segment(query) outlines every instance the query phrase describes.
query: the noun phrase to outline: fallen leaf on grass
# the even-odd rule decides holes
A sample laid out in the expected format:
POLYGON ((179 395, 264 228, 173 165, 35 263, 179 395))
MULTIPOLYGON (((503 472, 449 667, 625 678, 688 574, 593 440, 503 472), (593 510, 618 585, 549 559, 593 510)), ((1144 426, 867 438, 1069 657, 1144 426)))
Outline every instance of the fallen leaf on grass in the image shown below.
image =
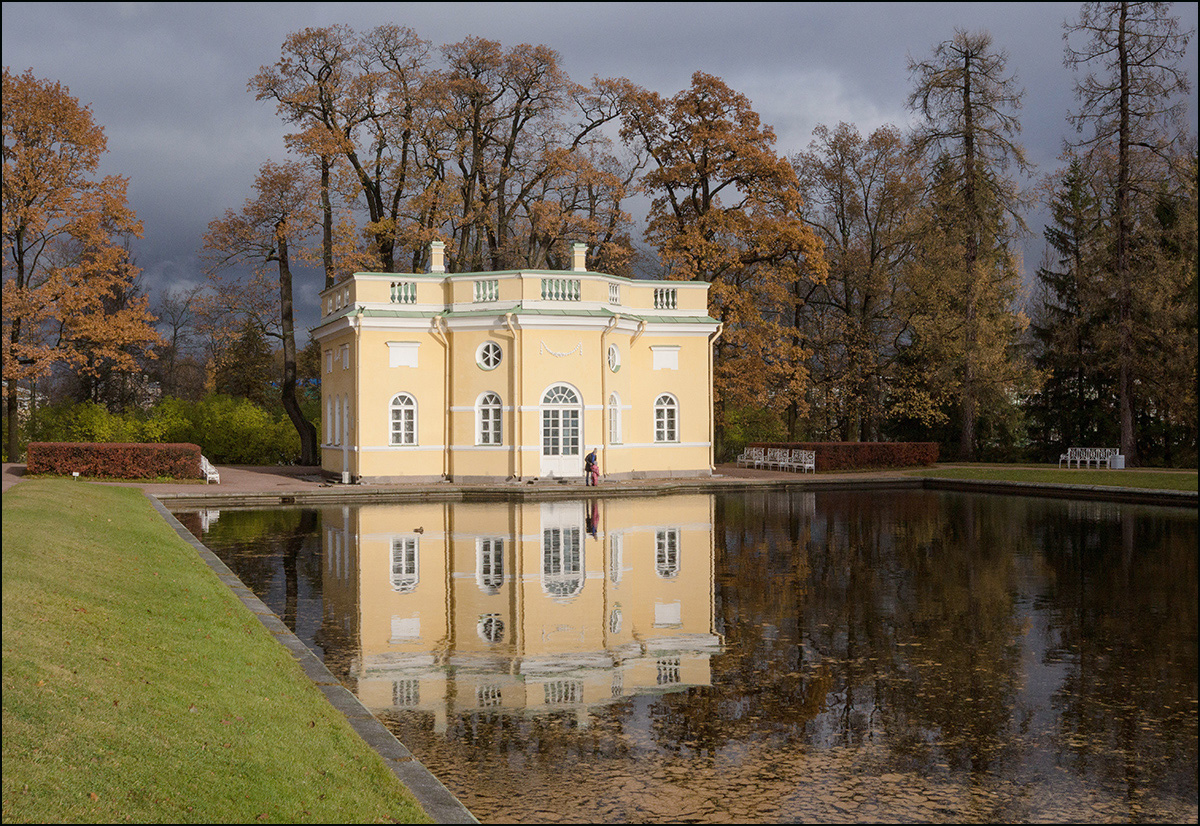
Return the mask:
POLYGON ((89 794, 89 798, 93 801, 97 801, 99 800, 99 796, 98 794, 94 792, 90 792, 89 794))

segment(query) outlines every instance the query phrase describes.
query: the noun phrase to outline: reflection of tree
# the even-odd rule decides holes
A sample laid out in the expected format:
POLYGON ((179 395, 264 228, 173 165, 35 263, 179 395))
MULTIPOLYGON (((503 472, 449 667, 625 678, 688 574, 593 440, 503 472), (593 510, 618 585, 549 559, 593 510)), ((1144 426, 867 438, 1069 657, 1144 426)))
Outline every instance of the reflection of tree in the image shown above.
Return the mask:
MULTIPOLYGON (((718 625, 723 628, 729 652, 714 663, 713 691, 730 693, 716 704, 726 711, 720 734, 737 738, 784 732, 826 745, 857 745, 885 738, 895 751, 921 763, 945 761, 956 769, 986 770, 1011 738, 1017 689, 1019 633, 1014 604, 1013 555, 1023 541, 1012 532, 1011 500, 959 496, 942 501, 923 492, 894 491, 880 496, 828 493, 807 513, 796 506, 799 495, 718 499, 717 524, 723 527, 723 541, 718 540, 718 625), (943 511, 947 504, 961 511, 950 519, 943 511), (729 710, 748 723, 740 730, 729 710)), ((664 707, 682 701, 664 697, 664 707)))
POLYGON ((1045 655, 1048 663, 1065 664, 1069 672, 1053 701, 1059 712, 1059 759, 1081 773, 1098 773, 1122 788, 1131 802, 1150 790, 1194 800, 1197 793, 1197 646, 1197 569, 1195 524, 1165 519, 1154 508, 1099 511, 1096 506, 1040 515, 1040 539, 1058 582, 1069 583, 1047 595, 1059 637, 1045 655))

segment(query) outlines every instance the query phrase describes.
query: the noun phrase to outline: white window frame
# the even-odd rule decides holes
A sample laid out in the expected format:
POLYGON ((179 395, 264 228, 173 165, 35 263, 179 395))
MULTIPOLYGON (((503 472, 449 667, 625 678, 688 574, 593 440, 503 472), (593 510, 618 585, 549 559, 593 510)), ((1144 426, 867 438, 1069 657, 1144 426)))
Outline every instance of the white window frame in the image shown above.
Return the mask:
POLYGON ((608 423, 610 444, 617 445, 623 443, 622 426, 622 410, 620 397, 615 391, 609 395, 609 418, 608 423))
POLYGON ((416 399, 409 393, 402 392, 395 395, 389 403, 389 444, 393 446, 414 446, 419 443, 417 426, 418 422, 417 415, 418 411, 416 399), (397 419, 395 414, 398 410, 401 414, 400 421, 402 425, 401 431, 397 431, 397 419))
POLYGON ((611 372, 615 373, 619 372, 621 365, 621 355, 619 347, 615 344, 610 344, 607 350, 607 363, 611 372))
POLYGON ((656 399, 654 405, 654 442, 663 444, 679 442, 679 406, 677 398, 671 393, 662 393, 656 399))
POLYGON ((486 341, 480 345, 476 352, 476 358, 477 364, 481 369, 489 371, 498 368, 503 359, 503 349, 498 343, 491 341, 486 341))
POLYGON ((503 445, 503 405, 501 397, 497 393, 489 391, 482 394, 476 402, 476 445, 503 445))
POLYGON ((582 405, 579 393, 571 386, 564 383, 556 383, 546 390, 542 398, 542 455, 563 456, 581 456, 582 446, 582 405))

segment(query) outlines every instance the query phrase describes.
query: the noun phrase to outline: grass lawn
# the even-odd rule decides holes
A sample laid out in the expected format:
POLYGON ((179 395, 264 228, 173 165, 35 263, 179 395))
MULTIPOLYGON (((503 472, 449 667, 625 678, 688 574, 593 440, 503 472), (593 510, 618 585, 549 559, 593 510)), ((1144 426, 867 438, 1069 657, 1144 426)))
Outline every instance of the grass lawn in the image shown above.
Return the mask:
POLYGON ((1163 470, 1129 469, 1118 470, 1062 469, 1054 467, 1007 466, 981 465, 977 466, 954 466, 910 471, 911 475, 958 479, 1063 484, 1093 486, 1115 486, 1141 489, 1197 491, 1197 470, 1163 470))
POLYGON ((360 738, 255 617, 164 522, 139 490, 51 480, 27 480, 3 495, 2 614, 3 822, 427 823, 431 821, 372 749, 360 738))

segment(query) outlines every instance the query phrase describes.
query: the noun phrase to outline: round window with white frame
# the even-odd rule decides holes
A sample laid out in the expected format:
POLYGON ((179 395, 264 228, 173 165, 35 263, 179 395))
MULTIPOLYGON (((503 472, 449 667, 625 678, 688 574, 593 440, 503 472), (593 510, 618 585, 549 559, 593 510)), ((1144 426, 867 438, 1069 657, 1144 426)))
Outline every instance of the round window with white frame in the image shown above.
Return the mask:
POLYGON ((615 344, 608 346, 607 357, 607 362, 610 370, 615 373, 621 368, 621 360, 619 348, 615 344))
POLYGON ((482 344, 477 351, 477 363, 481 369, 488 370, 492 370, 500 365, 502 358, 502 350, 499 344, 490 341, 482 344))

